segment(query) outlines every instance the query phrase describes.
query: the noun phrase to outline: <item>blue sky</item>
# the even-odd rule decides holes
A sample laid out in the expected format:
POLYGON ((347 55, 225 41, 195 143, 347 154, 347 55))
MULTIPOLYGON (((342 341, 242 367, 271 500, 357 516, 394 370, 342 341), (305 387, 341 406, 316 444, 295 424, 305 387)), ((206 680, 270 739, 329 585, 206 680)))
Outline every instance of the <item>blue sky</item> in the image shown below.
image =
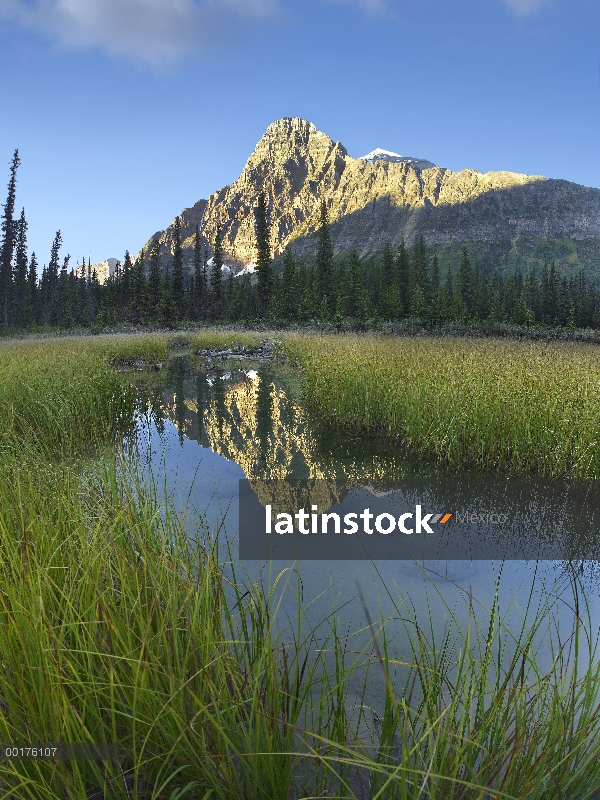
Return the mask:
POLYGON ((4 197, 9 161, 16 146, 21 155, 17 204, 25 207, 29 225, 29 243, 41 262, 47 262, 53 235, 60 228, 71 259, 121 257, 126 248, 136 252, 151 234, 164 227, 184 208, 235 179, 267 125, 281 116, 304 116, 357 157, 378 147, 431 160, 450 169, 507 170, 557 177, 600 188, 600 8, 595 0, 0 0, 0 103, 0 200, 4 197))

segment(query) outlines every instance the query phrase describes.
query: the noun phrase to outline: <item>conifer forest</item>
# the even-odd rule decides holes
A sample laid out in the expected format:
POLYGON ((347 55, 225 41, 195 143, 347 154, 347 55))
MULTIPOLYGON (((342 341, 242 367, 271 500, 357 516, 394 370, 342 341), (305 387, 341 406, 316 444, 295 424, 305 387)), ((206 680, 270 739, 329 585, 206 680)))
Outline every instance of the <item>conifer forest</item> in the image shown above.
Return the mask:
POLYGON ((382 321, 412 320, 431 327, 455 322, 473 325, 500 323, 573 329, 600 329, 600 288, 582 271, 568 276, 559 272, 552 263, 513 272, 482 270, 464 245, 458 270, 440 273, 437 255, 430 253, 422 235, 409 246, 403 239, 397 248, 388 243, 380 253, 361 258, 357 251, 333 254, 326 203, 321 204, 315 252, 311 258, 296 256, 290 247, 274 260, 266 199, 261 193, 255 208, 256 272, 236 276, 225 267, 221 229, 209 248, 196 228, 192 264, 184 262, 180 218, 176 218, 172 260, 167 266, 162 263, 159 238, 134 258, 127 251, 113 273, 103 284, 85 258, 73 269, 70 255, 61 255, 62 235, 57 231, 42 269, 36 252, 28 253, 26 211, 17 212, 16 191, 19 156, 16 150, 11 161, 7 198, 2 212, 0 255, 0 305, 3 329, 89 328, 96 332, 108 327, 127 325, 173 328, 185 323, 269 322, 275 324, 309 324, 317 322, 358 329, 371 327, 382 321))

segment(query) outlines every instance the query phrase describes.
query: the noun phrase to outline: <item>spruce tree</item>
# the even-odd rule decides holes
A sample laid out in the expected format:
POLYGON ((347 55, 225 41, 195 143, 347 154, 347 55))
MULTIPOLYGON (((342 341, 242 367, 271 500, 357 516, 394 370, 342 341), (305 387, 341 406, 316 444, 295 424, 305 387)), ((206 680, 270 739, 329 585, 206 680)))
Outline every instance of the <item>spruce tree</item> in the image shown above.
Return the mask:
POLYGON ((173 300, 176 310, 177 319, 182 319, 184 315, 184 298, 183 275, 183 254, 181 238, 181 218, 176 216, 174 226, 173 259, 173 264, 171 290, 173 300))
POLYGON ((547 306, 549 319, 551 324, 556 325, 557 323, 559 311, 559 278, 556 269, 555 262, 553 261, 550 267, 548 279, 548 283, 547 306))
POLYGON ((290 248, 286 247, 283 257, 283 266, 280 287, 280 312, 284 320, 289 321, 297 317, 297 274, 295 258, 290 248))
POLYGON ((46 317, 45 322, 52 324, 58 323, 58 313, 59 315, 58 303, 59 251, 62 243, 62 238, 60 230, 56 234, 51 249, 50 260, 48 266, 47 276, 48 282, 48 301, 45 313, 46 317))
POLYGON ((298 270, 297 284, 298 288, 297 293, 298 303, 297 318, 302 321, 309 319, 312 313, 312 271, 308 266, 301 260, 298 270))
POLYGON ((478 305, 480 301, 481 281, 481 275, 478 261, 476 261, 472 266, 472 313, 475 318, 477 317, 478 309, 478 305))
MULTIPOLYGON (((94 304, 98 313, 102 312, 102 325, 99 326, 94 322, 95 327, 102 327, 106 324, 115 324, 118 320, 118 311, 120 300, 121 262, 117 261, 113 275, 109 276, 103 287, 99 287, 97 292, 94 288, 92 291, 94 298, 94 304)), ((94 268, 92 276, 96 273, 94 268)), ((91 318, 95 320, 95 315, 91 318)))
POLYGON ((82 315, 81 311, 82 307, 81 299, 80 286, 81 281, 79 277, 78 266, 72 268, 69 275, 69 289, 72 300, 72 316, 74 325, 80 326, 82 322, 82 315))
POLYGON ((196 299, 195 276, 193 272, 188 279, 187 287, 184 292, 184 302, 185 310, 184 315, 186 319, 193 320, 197 319, 196 306, 196 299))
POLYGON ((540 312, 542 321, 546 324, 550 324, 549 305, 549 277, 547 261, 544 261, 541 284, 540 295, 540 312))
POLYGON ((145 253, 143 247, 134 265, 132 284, 132 308, 134 321, 145 322, 147 318, 146 295, 145 258, 145 253))
POLYGON ((358 317, 359 313, 362 294, 364 287, 364 278, 362 266, 361 266, 358 252, 354 248, 350 254, 349 258, 348 275, 348 284, 347 303, 346 310, 348 315, 352 318, 358 317))
POLYGON ((253 289, 250 276, 247 272, 242 278, 242 282, 239 286, 240 308, 240 318, 242 319, 249 320, 255 317, 256 293, 253 289))
POLYGON ((487 318, 491 321, 503 321, 505 317, 503 301, 503 281, 496 268, 492 275, 489 288, 490 302, 490 312, 487 318))
POLYGON ((13 216, 15 207, 16 191, 16 175, 20 161, 17 148, 14 153, 10 168, 10 175, 7 198, 4 208, 1 225, 2 239, 0 246, 0 311, 4 328, 9 327, 10 317, 10 307, 12 291, 13 265, 13 258, 16 241, 16 228, 13 216))
POLYGON ((467 247, 465 244, 462 249, 461 260, 457 274, 456 287, 462 298, 468 312, 472 315, 474 308, 474 278, 473 271, 469 257, 467 247))
MULTIPOLYGON (((538 321, 541 317, 541 301, 540 282, 538 278, 537 266, 533 266, 530 271, 530 307, 538 321)), ((584 296, 580 295, 582 302, 584 296)))
POLYGON ((317 317, 319 310, 318 285, 317 280, 317 270, 311 265, 307 265, 305 273, 305 279, 304 283, 305 287, 303 301, 304 310, 307 319, 317 317))
POLYGON ((570 302, 567 279, 564 275, 562 281, 559 281, 558 313, 557 321, 559 325, 564 326, 567 322, 569 312, 570 302))
POLYGON ((489 316, 491 304, 490 284, 487 271, 479 269, 478 263, 475 267, 476 280, 475 285, 476 290, 475 305, 474 311, 476 318, 484 320, 489 316))
POLYGON ((56 234, 51 249, 51 253, 48 268, 48 276, 49 286, 51 290, 55 289, 58 283, 59 267, 59 253, 62 242, 62 238, 60 230, 56 234))
POLYGON ((155 318, 157 311, 157 307, 161 297, 161 266, 160 243, 158 237, 154 242, 150 251, 147 301, 148 312, 151 319, 155 318))
POLYGON ((59 274, 57 298, 56 323, 62 327, 71 327, 72 323, 72 299, 70 293, 71 288, 68 278, 68 266, 70 259, 70 255, 68 254, 64 257, 62 266, 59 274))
POLYGON ((430 279, 431 295, 431 303, 429 311, 429 319, 436 323, 444 322, 447 315, 447 306, 445 300, 445 294, 441 286, 440 272, 438 255, 434 254, 432 258, 430 279))
POLYGON ((569 330, 574 330, 576 327, 576 312, 575 303, 572 298, 569 305, 569 312, 567 320, 566 325, 569 330))
POLYGON ((419 283, 415 283, 412 291, 410 312, 411 316, 416 318, 422 321, 428 318, 428 307, 423 289, 419 283))
POLYGON ((65 326, 70 327, 76 325, 78 321, 78 304, 77 283, 77 279, 75 271, 71 270, 67 273, 66 286, 65 315, 65 326))
POLYGON ((229 319, 235 319, 235 289, 233 272, 230 272, 227 279, 224 303, 224 316, 229 319))
POLYGON ((269 310, 274 282, 273 275, 267 203, 265 193, 261 191, 255 211, 255 230, 257 254, 256 268, 258 280, 258 292, 262 316, 266 316, 269 310))
POLYGON ((170 273, 166 272, 161 283, 161 292, 159 301, 157 305, 157 315, 159 324, 163 327, 170 328, 174 328, 177 318, 177 310, 173 298, 171 287, 170 273))
POLYGON ((367 326, 367 322, 373 315, 373 310, 370 292, 365 286, 361 291, 359 301, 358 314, 359 326, 363 329, 367 326))
POLYGON ((245 300, 243 292, 243 277, 233 279, 231 274, 230 276, 230 280, 232 284, 232 292, 230 300, 229 312, 230 320, 237 321, 243 318, 244 314, 244 308, 245 300))
POLYGON ((449 305, 453 302, 454 294, 454 283, 452 273, 449 265, 447 271, 445 285, 445 290, 447 301, 449 305))
POLYGON ((403 315, 408 313, 410 302, 410 288, 411 280, 410 259, 405 244, 404 237, 402 237, 398 250, 396 262, 396 271, 402 310, 403 315))
POLYGON ((349 287, 349 275, 347 265, 345 259, 341 259, 338 264, 336 272, 334 285, 335 287, 335 304, 334 309, 335 313, 336 325, 341 328, 342 321, 347 315, 346 310, 348 301, 349 287))
MULTIPOLYGON (((206 239, 204 242, 202 264, 202 278, 204 297, 202 313, 202 319, 207 318, 210 313, 210 300, 209 296, 210 292, 208 268, 209 254, 209 249, 208 242, 206 239)), ((249 282, 249 286, 251 282, 249 274, 247 275, 249 282)))
POLYGON ((440 274, 438 254, 435 254, 432 259, 431 272, 431 280, 430 278, 432 298, 436 298, 438 294, 440 287, 440 274))
POLYGON ((211 314, 213 319, 218 319, 222 312, 223 296, 222 273, 223 264, 222 231, 220 225, 216 232, 213 248, 213 262, 211 274, 211 314))
POLYGON ((84 257, 79 270, 79 276, 77 288, 78 300, 78 319, 79 323, 87 327, 90 325, 91 321, 89 314, 88 291, 87 271, 84 257))
POLYGON ((48 271, 46 266, 44 263, 42 270, 39 287, 39 291, 38 295, 39 299, 39 323, 45 325, 49 323, 49 318, 50 314, 49 307, 50 304, 49 299, 50 297, 48 271))
POLYGON ((382 295, 395 281, 395 266, 393 249, 391 242, 387 241, 384 246, 381 263, 381 273, 382 295))
POLYGON ((464 298, 457 275, 457 280, 454 284, 454 292, 452 301, 451 312, 452 318, 457 321, 466 322, 469 316, 469 310, 464 298))
POLYGON ((377 310, 376 314, 382 311, 382 306, 384 306, 384 299, 385 291, 382 278, 382 266, 379 261, 371 262, 369 264, 367 274, 367 286, 370 290, 374 305, 377 310))
POLYGON ((317 233, 316 271, 317 284, 316 288, 319 299, 319 314, 331 313, 331 300, 333 293, 333 249, 329 227, 327 207, 325 200, 322 200, 320 205, 319 226, 317 233))
POLYGON ((196 226, 194 244, 194 285, 195 291, 194 295, 195 319, 201 319, 205 308, 207 291, 206 278, 206 271, 202 256, 202 248, 201 237, 198 224, 196 226))
POLYGON ((400 318, 403 310, 402 305, 399 288, 397 282, 394 282, 386 289, 384 297, 384 318, 391 320, 396 320, 400 318))
POLYGON ((420 308, 422 303, 426 304, 430 301, 431 291, 429 278, 427 270, 427 255, 425 241, 422 233, 413 245, 412 262, 411 302, 413 306, 416 302, 420 308), (422 291, 418 293, 419 300, 415 301, 412 295, 417 287, 422 291))
POLYGON ((38 313, 38 297, 37 274, 37 260, 35 252, 32 252, 29 266, 27 284, 26 317, 26 324, 29 325, 39 322, 38 313))
POLYGON ((120 288, 120 307, 122 319, 129 319, 132 296, 132 282, 133 266, 130 254, 126 249, 121 273, 120 288))
POLYGON ((27 272, 28 267, 27 240, 26 234, 27 230, 27 223, 25 217, 24 208, 17 224, 16 249, 15 267, 14 274, 14 298, 13 311, 15 324, 19 327, 23 327, 27 324, 26 319, 27 272))
POLYGON ((90 303, 90 318, 94 321, 93 324, 101 323, 100 327, 103 327, 104 323, 103 305, 101 304, 100 286, 95 268, 92 268, 90 275, 89 291, 90 303))

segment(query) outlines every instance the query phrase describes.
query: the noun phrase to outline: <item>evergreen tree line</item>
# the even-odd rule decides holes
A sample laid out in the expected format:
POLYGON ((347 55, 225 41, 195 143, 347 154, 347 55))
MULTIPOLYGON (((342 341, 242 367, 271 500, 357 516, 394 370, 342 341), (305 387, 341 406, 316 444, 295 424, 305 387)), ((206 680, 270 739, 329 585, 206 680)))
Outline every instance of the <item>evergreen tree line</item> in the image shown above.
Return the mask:
POLYGON ((0 250, 0 312, 3 328, 29 328, 33 326, 52 326, 67 328, 77 326, 100 327, 121 323, 174 325, 183 320, 211 320, 255 318, 261 314, 257 290, 250 285, 250 276, 223 281, 223 250, 220 230, 213 244, 214 269, 208 267, 206 250, 197 227, 195 239, 193 275, 185 279, 180 218, 176 218, 172 266, 170 270, 163 271, 158 240, 146 255, 143 250, 134 261, 127 251, 122 262, 117 262, 115 273, 101 284, 89 261, 70 270, 70 254, 60 260, 61 232, 57 232, 51 248, 49 261, 38 276, 38 263, 35 252, 28 256, 27 241, 27 224, 24 211, 15 219, 17 171, 21 162, 16 149, 11 162, 7 199, 3 207, 0 250))
POLYGON ((77 281, 69 272, 69 254, 60 262, 59 255, 62 239, 60 231, 56 233, 51 249, 48 265, 43 267, 42 274, 38 278, 38 264, 35 252, 29 259, 27 244, 27 223, 24 210, 15 218, 17 169, 21 163, 16 149, 11 162, 7 199, 3 207, 1 222, 0 265, 0 310, 3 328, 17 327, 22 328, 34 325, 63 325, 72 323, 75 309, 81 302, 81 287, 77 287, 77 281))
MULTIPOLYGON (((600 292, 596 284, 587 279, 583 271, 568 279, 558 274, 554 263, 528 269, 525 274, 520 269, 507 276, 495 270, 491 275, 471 262, 467 246, 463 247, 459 267, 455 274, 449 269, 441 276, 437 254, 431 255, 422 235, 409 249, 403 239, 397 249, 387 242, 380 258, 363 267, 355 249, 347 257, 334 259, 325 203, 321 203, 315 259, 312 263, 299 262, 289 248, 284 252, 281 272, 266 279, 259 274, 259 287, 262 279, 269 293, 268 311, 276 319, 301 322, 316 319, 327 321, 355 320, 361 324, 377 320, 399 321, 408 318, 436 324, 453 322, 474 323, 486 321, 518 324, 600 328, 600 292)), ((257 235, 257 246, 260 252, 261 242, 257 235)))
POLYGON ((325 202, 321 203, 316 252, 313 260, 297 259, 289 248, 284 252, 279 271, 274 270, 269 232, 268 205, 263 192, 255 208, 256 280, 249 275, 224 277, 222 231, 219 227, 213 242, 212 265, 198 226, 195 232, 191 275, 184 269, 181 218, 175 219, 172 262, 168 271, 162 268, 159 240, 133 260, 128 252, 105 283, 101 284, 89 261, 70 271, 68 254, 60 261, 61 233, 57 231, 48 260, 39 277, 36 255, 27 253, 27 224, 24 211, 15 219, 16 179, 20 159, 16 150, 11 163, 7 200, 2 214, 0 256, 0 310, 3 327, 25 328, 37 325, 101 327, 122 323, 173 327, 184 320, 214 322, 265 320, 303 323, 314 319, 338 323, 352 319, 362 326, 377 320, 399 321, 408 317, 432 323, 492 321, 534 325, 600 328, 600 290, 581 273, 569 279, 559 276, 553 264, 505 276, 497 272, 489 274, 471 262, 465 245, 457 272, 441 276, 437 256, 430 254, 422 236, 408 249, 403 239, 397 248, 387 243, 380 258, 363 265, 356 250, 335 261, 325 202))
POLYGON ((284 253, 282 271, 276 282, 271 306, 274 318, 303 322, 313 318, 336 322, 349 318, 363 325, 377 320, 398 321, 409 318, 432 324, 494 322, 504 322, 512 324, 600 328, 600 292, 595 284, 587 279, 582 271, 569 279, 558 274, 554 264, 505 276, 496 271, 491 275, 471 263, 467 247, 463 247, 460 265, 455 275, 449 270, 441 276, 437 256, 429 255, 422 236, 410 250, 402 240, 398 248, 386 244, 381 258, 364 268, 356 251, 323 269, 319 264, 308 265, 297 261, 289 250, 284 253))

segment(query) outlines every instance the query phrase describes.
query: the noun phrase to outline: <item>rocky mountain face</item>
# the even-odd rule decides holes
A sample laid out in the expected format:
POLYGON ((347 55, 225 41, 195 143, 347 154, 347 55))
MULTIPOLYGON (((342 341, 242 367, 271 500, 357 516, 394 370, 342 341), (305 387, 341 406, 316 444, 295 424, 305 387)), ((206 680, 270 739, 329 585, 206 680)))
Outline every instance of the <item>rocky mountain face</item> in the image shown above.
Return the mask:
MULTIPOLYGON (((89 281, 93 274, 95 273, 97 279, 101 284, 106 283, 109 277, 114 275, 118 261, 116 258, 109 258, 101 262, 84 265, 84 271, 83 273, 89 281)), ((77 265, 71 269, 71 272, 80 277, 82 276, 82 267, 77 261, 77 265)))
MULTIPOLYGON (((429 244, 442 245, 463 242, 514 242, 524 237, 563 238, 592 241, 600 237, 600 191, 565 181, 508 172, 481 173, 469 168, 456 173, 425 160, 379 150, 361 158, 351 158, 342 144, 334 141, 301 118, 282 118, 269 126, 248 160, 238 180, 181 212, 185 259, 190 265, 196 224, 200 228, 209 256, 218 226, 222 227, 227 264, 237 271, 255 260, 254 211, 260 191, 267 193, 274 256, 280 254, 288 244, 299 254, 313 253, 321 199, 327 203, 335 252, 357 249, 362 256, 379 251, 388 240, 397 245, 403 236, 409 245, 421 232, 429 244)), ((146 248, 159 236, 164 260, 168 265, 172 252, 173 223, 166 230, 155 233, 146 248)))

